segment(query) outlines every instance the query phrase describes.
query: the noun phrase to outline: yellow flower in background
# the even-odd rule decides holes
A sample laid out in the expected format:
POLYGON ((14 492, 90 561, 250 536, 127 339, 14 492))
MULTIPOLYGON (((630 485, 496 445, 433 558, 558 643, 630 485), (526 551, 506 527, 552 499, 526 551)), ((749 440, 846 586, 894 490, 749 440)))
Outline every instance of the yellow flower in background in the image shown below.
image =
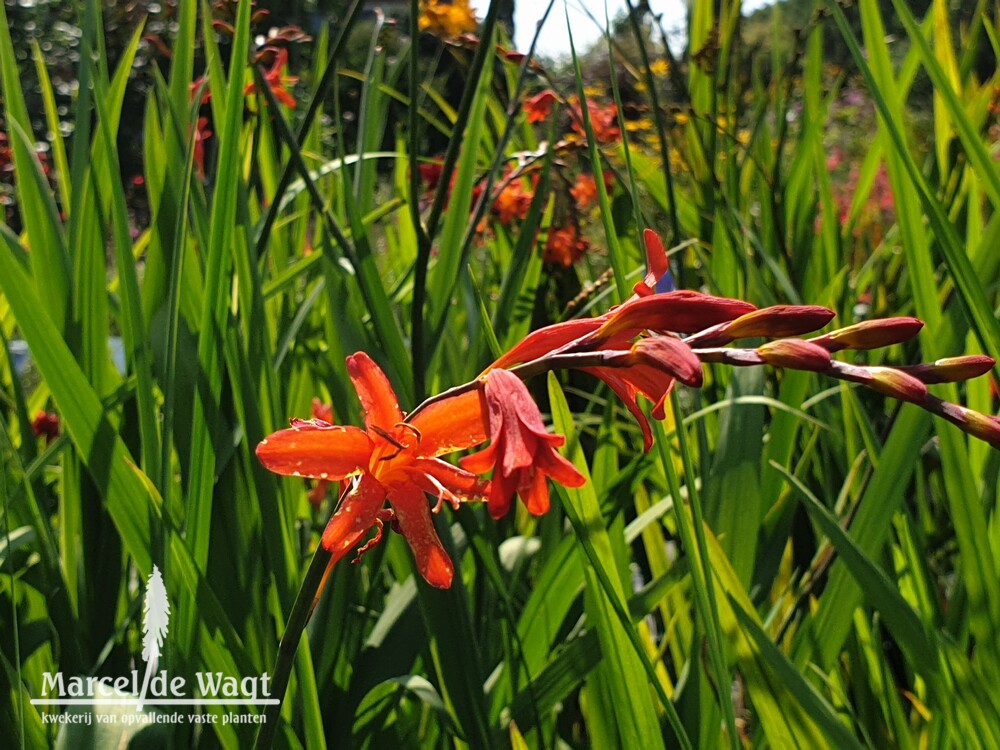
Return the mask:
POLYGON ((453 0, 449 3, 445 0, 421 0, 418 24, 419 29, 438 36, 453 37, 476 30, 478 22, 468 0, 453 0))
POLYGON ((669 63, 663 59, 659 59, 652 62, 649 68, 651 73, 655 76, 665 76, 669 71, 669 63))
POLYGON ((606 93, 606 89, 603 85, 596 84, 585 86, 583 90, 584 95, 587 99, 604 97, 606 93))
POLYGON ((649 117, 642 117, 635 120, 627 120, 625 123, 626 130, 630 132, 636 132, 649 131, 654 128, 654 121, 649 117))

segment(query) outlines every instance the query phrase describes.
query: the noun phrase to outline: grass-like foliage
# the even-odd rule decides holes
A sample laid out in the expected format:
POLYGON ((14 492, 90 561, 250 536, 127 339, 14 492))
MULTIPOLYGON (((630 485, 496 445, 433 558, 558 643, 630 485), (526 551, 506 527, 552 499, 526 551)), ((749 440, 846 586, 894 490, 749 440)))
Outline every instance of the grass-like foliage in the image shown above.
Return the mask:
POLYGON ((206 5, 180 0, 127 35, 112 32, 102 2, 81 3, 70 100, 41 44, 21 50, 0 4, 0 334, 0 632, 0 737, 12 747, 102 747, 132 738, 171 747, 1000 747, 1000 589, 998 368, 1000 74, 979 63, 1000 56, 995 10, 980 2, 972 23, 953 24, 944 0, 918 19, 903 0, 892 3, 895 37, 885 33, 884 3, 823 4, 790 36, 779 4, 769 14, 775 44, 748 48, 739 2, 691 2, 685 54, 673 55, 648 12, 617 19, 599 46, 558 65, 511 48, 496 3, 478 20, 465 2, 413 2, 395 21, 353 2, 326 26, 279 26, 245 0, 206 5), (53 706, 38 698, 96 697, 119 705, 53 706), (822 45, 834 38, 851 64, 826 66, 822 45), (158 699, 221 699, 178 709, 158 699), (91 725, 53 722, 65 710, 91 725))

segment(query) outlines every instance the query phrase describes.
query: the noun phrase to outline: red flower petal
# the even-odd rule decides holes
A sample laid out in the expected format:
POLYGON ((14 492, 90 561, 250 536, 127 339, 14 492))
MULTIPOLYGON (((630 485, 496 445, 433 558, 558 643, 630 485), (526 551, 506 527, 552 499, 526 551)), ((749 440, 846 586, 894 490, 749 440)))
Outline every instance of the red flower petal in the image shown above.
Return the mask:
POLYGON ((639 296, 648 296, 654 294, 657 282, 669 271, 668 258, 660 237, 653 230, 646 228, 643 235, 647 259, 647 273, 642 282, 638 282, 633 289, 634 293, 639 296))
POLYGON ((550 325, 532 332, 492 364, 490 369, 505 368, 540 357, 597 330, 604 323, 604 318, 580 318, 550 325))
POLYGON ((602 341, 624 332, 635 335, 646 329, 663 332, 694 333, 716 324, 731 320, 757 309, 753 304, 739 300, 713 296, 687 290, 680 290, 647 296, 627 301, 609 314, 600 330, 593 337, 602 341))
POLYGON ((434 527, 428 503, 423 492, 413 484, 401 483, 393 485, 390 501, 395 511, 401 532, 406 539, 414 555, 418 570, 428 583, 438 588, 448 588, 451 584, 454 570, 452 562, 445 551, 434 527))
POLYGON ((297 419, 292 428, 278 431, 261 441, 256 448, 256 453, 263 465, 271 471, 283 475, 298 476, 335 481, 343 479, 367 468, 373 445, 367 434, 355 427, 328 425, 317 420, 308 422, 297 419))
POLYGON ((397 397, 386 375, 366 353, 359 352, 347 358, 347 370, 356 390, 364 412, 366 426, 370 432, 373 425, 382 430, 387 430, 403 420, 397 397))
POLYGON ((419 454, 426 457, 432 457, 472 447, 485 441, 487 437, 487 427, 486 406, 481 387, 459 395, 438 401, 417 413, 410 422, 420 435, 419 454))
POLYGON ((337 560, 354 547, 374 524, 377 512, 381 509, 386 495, 386 488, 367 473, 361 476, 356 487, 348 494, 341 505, 331 518, 323 532, 322 539, 322 546, 333 555, 333 561, 337 560))

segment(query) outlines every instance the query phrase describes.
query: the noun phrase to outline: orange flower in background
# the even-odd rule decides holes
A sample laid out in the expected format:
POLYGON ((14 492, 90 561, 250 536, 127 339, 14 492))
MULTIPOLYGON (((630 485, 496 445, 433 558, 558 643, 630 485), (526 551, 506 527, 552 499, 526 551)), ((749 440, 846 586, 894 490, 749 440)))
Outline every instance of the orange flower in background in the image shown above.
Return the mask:
MULTIPOLYGON (((613 103, 605 105, 598 104, 592 100, 588 100, 587 105, 590 122, 595 138, 599 143, 611 143, 620 139, 621 135, 617 118, 617 105, 613 103)), ((572 128, 580 137, 586 137, 586 132, 583 121, 582 110, 579 102, 574 102, 573 109, 572 128)))
POLYGON ((524 104, 524 109, 528 123, 536 123, 545 121, 551 113, 553 108, 554 103, 558 100, 554 91, 550 89, 546 89, 538 94, 527 99, 524 104))
POLYGON ((457 37, 467 32, 475 31, 478 25, 477 20, 468 0, 454 0, 447 2, 440 0, 421 0, 419 5, 420 11, 418 21, 419 30, 438 36, 449 37, 457 37))
POLYGON ((524 187, 523 181, 519 178, 515 178, 505 185, 494 202, 493 209, 499 221, 504 224, 510 224, 515 218, 523 220, 529 211, 534 195, 532 191, 524 187))
POLYGON ((260 442, 255 452, 266 468, 279 474, 335 481, 353 478, 355 484, 330 520, 322 536, 322 546, 331 553, 333 563, 357 545, 373 526, 381 530, 383 520, 392 519, 412 549, 420 574, 434 587, 450 587, 454 569, 436 533, 425 492, 455 504, 484 497, 488 486, 475 475, 437 457, 477 445, 486 440, 486 408, 479 388, 437 401, 406 422, 388 378, 369 356, 360 352, 347 358, 348 371, 364 410, 366 429, 333 425, 318 419, 292 421, 292 428, 276 432, 260 442), (388 500, 392 511, 387 513, 382 506, 388 500))
POLYGON ((518 376, 504 369, 495 369, 485 376, 484 395, 489 411, 490 446, 459 461, 464 469, 480 474, 494 469, 487 502, 491 517, 500 518, 509 511, 515 491, 519 496, 533 515, 545 514, 550 507, 547 481, 549 477, 565 486, 578 487, 585 483, 585 479, 574 466, 555 450, 565 442, 565 436, 547 433, 538 408, 523 382, 518 376))
POLYGON ((543 254, 543 261, 568 268, 583 256, 589 246, 589 242, 584 238, 580 237, 576 226, 571 224, 560 228, 550 228, 543 254))
MULTIPOLYGON (((573 186, 569 191, 576 203, 577 208, 582 210, 586 208, 597 199, 598 195, 597 183, 594 177, 589 174, 579 174, 573 186)), ((608 193, 612 191, 614 184, 614 174, 609 170, 605 170, 602 175, 605 188, 608 193)))
POLYGON ((575 202, 577 207, 582 210, 586 208, 598 198, 598 191, 596 181, 593 176, 586 174, 579 174, 574 185, 569 191, 575 202))
MULTIPOLYGON (((286 48, 277 48, 271 67, 264 74, 265 80, 277 100, 290 108, 295 108, 297 103, 291 93, 285 87, 298 83, 299 77, 284 75, 288 61, 288 53, 286 48)), ((245 96, 256 91, 255 83, 251 82, 246 86, 244 92, 245 96)))

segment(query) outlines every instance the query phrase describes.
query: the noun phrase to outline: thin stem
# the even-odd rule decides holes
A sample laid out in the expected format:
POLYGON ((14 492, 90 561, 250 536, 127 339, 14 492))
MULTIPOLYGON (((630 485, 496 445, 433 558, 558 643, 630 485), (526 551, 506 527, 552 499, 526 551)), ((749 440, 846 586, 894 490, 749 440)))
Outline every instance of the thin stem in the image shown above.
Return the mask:
POLYGON ((306 625, 313 610, 315 601, 333 556, 324 546, 320 545, 314 554, 295 600, 279 645, 272 680, 272 697, 277 699, 279 703, 268 705, 265 709, 262 723, 253 747, 257 750, 265 750, 271 747, 278 727, 279 716, 287 688, 297 649, 306 625))

